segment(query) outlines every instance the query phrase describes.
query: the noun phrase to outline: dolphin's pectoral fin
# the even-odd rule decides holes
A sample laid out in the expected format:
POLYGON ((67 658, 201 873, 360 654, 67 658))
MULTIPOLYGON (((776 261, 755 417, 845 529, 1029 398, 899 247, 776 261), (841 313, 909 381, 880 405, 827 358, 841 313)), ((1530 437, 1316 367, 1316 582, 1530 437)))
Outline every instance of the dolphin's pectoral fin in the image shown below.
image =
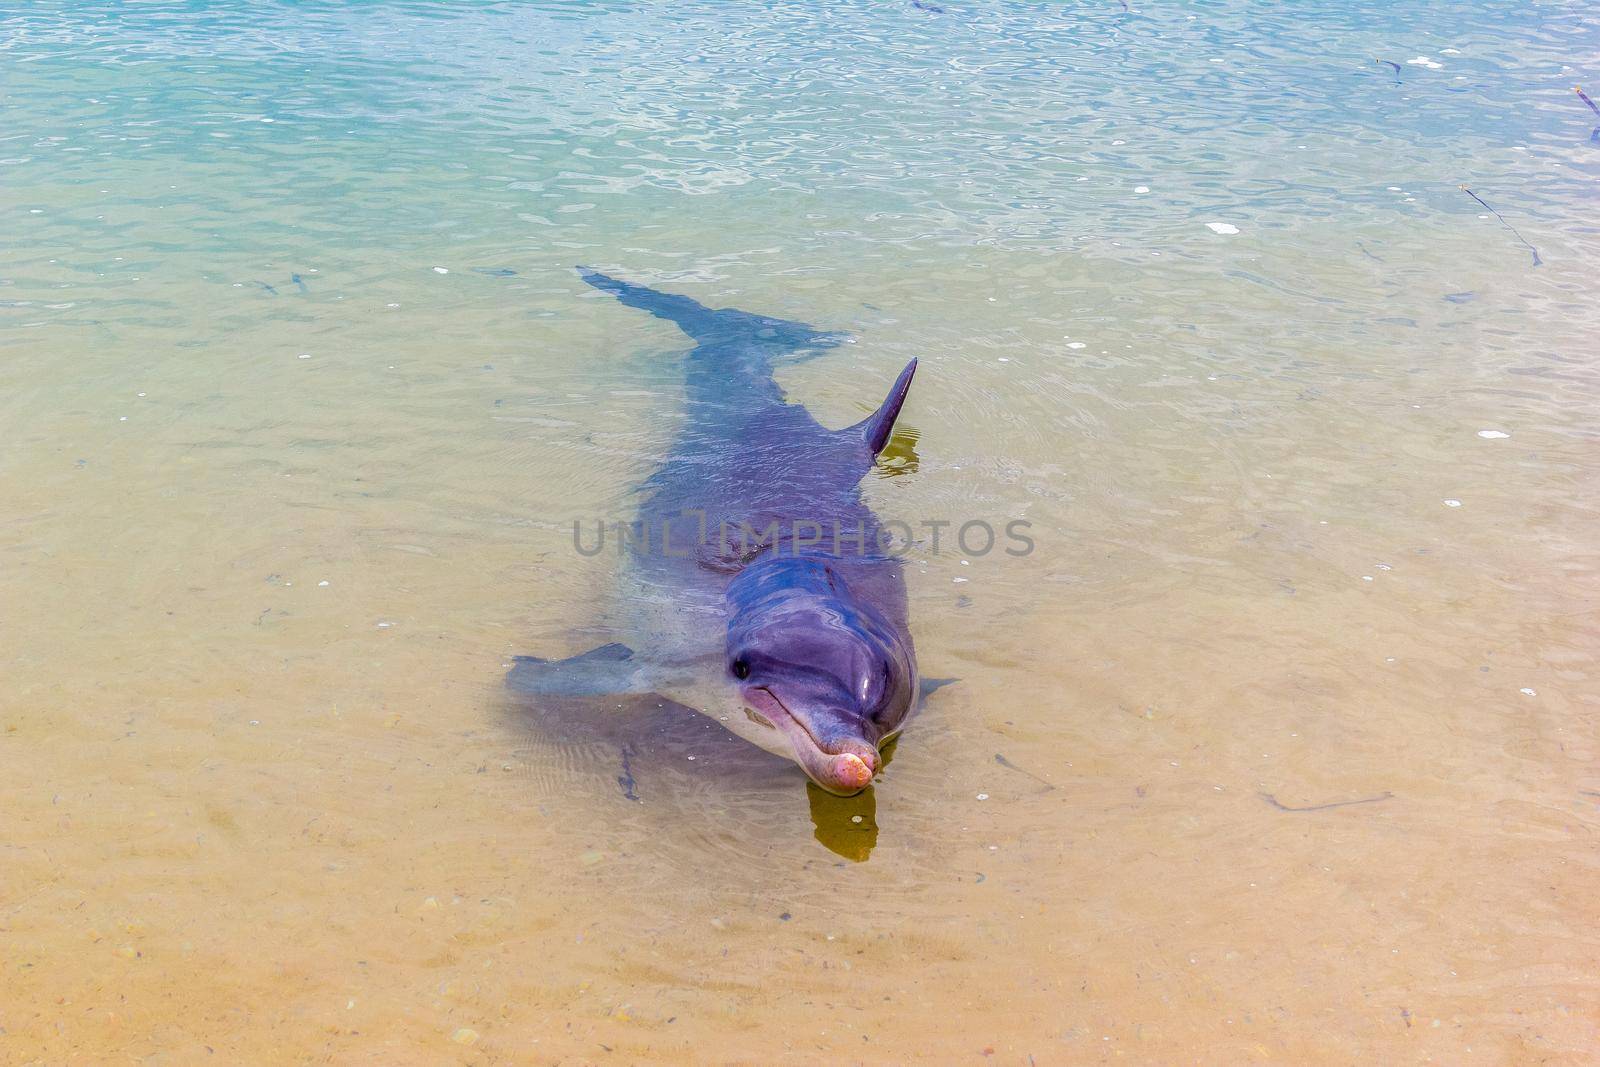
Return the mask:
POLYGON ((554 661, 528 656, 518 656, 506 680, 510 688, 529 695, 576 697, 649 692, 649 672, 635 659, 632 649, 620 643, 609 643, 572 658, 554 661))
POLYGON ((921 678, 919 684, 918 702, 919 706, 923 703, 935 692, 940 689, 958 682, 958 678, 921 678))

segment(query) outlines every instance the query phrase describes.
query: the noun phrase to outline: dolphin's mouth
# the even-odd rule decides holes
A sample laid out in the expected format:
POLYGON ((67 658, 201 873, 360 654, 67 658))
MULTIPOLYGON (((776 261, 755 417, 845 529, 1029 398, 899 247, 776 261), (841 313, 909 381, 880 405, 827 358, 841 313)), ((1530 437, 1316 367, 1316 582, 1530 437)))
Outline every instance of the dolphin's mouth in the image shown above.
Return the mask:
POLYGON ((848 796, 860 792, 869 785, 880 763, 878 749, 864 742, 833 743, 834 752, 824 748, 812 734, 804 722, 790 711, 775 694, 765 687, 752 687, 741 692, 750 706, 746 709, 756 721, 778 729, 788 740, 796 761, 817 786, 837 795, 848 796))

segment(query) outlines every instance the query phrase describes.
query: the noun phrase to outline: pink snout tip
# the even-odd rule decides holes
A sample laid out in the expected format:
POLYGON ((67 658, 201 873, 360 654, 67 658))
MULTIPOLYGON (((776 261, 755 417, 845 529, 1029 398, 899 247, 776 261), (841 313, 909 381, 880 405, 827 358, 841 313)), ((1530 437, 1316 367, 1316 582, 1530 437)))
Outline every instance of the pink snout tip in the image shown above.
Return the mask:
POLYGON ((846 753, 832 758, 827 769, 829 781, 821 783, 847 793, 859 792, 870 784, 876 771, 877 760, 852 753, 846 753))

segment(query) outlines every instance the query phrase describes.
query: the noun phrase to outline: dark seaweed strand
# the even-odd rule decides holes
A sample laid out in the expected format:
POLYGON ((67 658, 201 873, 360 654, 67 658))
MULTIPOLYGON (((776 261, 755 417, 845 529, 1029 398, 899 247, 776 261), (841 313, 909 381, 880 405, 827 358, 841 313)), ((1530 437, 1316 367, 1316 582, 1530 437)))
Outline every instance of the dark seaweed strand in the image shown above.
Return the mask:
POLYGON ((1375 58, 1374 60, 1375 64, 1389 66, 1394 69, 1396 86, 1401 84, 1401 75, 1402 71, 1400 65, 1392 61, 1388 61, 1375 58))
POLYGON ((641 801, 635 790, 636 783, 631 773, 629 748, 625 745, 621 750, 621 764, 622 774, 617 777, 617 783, 621 788, 625 799, 636 802, 641 801))
POLYGON ((1379 802, 1392 798, 1393 794, 1387 791, 1376 796, 1352 800, 1331 802, 1323 804, 1303 807, 1298 807, 1286 805, 1277 800, 1273 794, 1263 792, 1258 794, 1268 803, 1277 810, 1288 812, 1310 812, 1326 810, 1342 807, 1379 802))
POLYGON ((1542 261, 1536 248, 1522 236, 1518 230, 1512 225, 1495 209, 1464 184, 1459 187, 1496 217, 1532 254, 1533 263, 1535 267, 1542 265, 1542 261))

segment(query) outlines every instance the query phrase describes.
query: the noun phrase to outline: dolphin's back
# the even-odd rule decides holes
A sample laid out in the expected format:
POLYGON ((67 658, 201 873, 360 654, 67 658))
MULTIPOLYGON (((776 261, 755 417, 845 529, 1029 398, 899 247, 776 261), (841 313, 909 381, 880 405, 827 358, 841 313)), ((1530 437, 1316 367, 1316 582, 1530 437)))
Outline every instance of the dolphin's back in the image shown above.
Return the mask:
POLYGON ((859 485, 888 438, 915 372, 915 360, 905 368, 876 412, 862 423, 836 431, 821 426, 803 406, 787 402, 773 375, 780 360, 799 351, 836 346, 843 336, 805 324, 732 309, 710 309, 695 300, 580 268, 584 281, 629 305, 676 324, 696 344, 686 357, 686 419, 664 462, 640 487, 639 527, 643 535, 633 540, 636 572, 664 596, 674 589, 718 597, 728 578, 763 551, 809 551, 842 556, 841 568, 871 593, 890 602, 879 605, 898 620, 904 620, 904 591, 899 562, 879 550, 880 523, 862 499, 859 485))
MULTIPOLYGON (((643 483, 639 518, 645 530, 658 534, 665 526, 670 547, 698 542, 702 520, 713 539, 725 524, 736 532, 743 523, 759 530, 778 522, 781 536, 791 535, 796 524, 813 523, 876 535, 876 517, 863 505, 858 486, 883 441, 872 442, 857 426, 836 432, 819 425, 804 407, 787 402, 773 375, 779 360, 798 351, 835 346, 842 336, 809 325, 732 309, 710 309, 695 300, 580 268, 584 281, 624 303, 676 324, 696 344, 686 357, 686 419, 663 465, 643 483)), ((657 556, 660 541, 638 541, 657 556)), ((902 398, 909 371, 897 385, 902 398)), ((696 554, 700 563, 707 562, 704 549, 696 554)))

